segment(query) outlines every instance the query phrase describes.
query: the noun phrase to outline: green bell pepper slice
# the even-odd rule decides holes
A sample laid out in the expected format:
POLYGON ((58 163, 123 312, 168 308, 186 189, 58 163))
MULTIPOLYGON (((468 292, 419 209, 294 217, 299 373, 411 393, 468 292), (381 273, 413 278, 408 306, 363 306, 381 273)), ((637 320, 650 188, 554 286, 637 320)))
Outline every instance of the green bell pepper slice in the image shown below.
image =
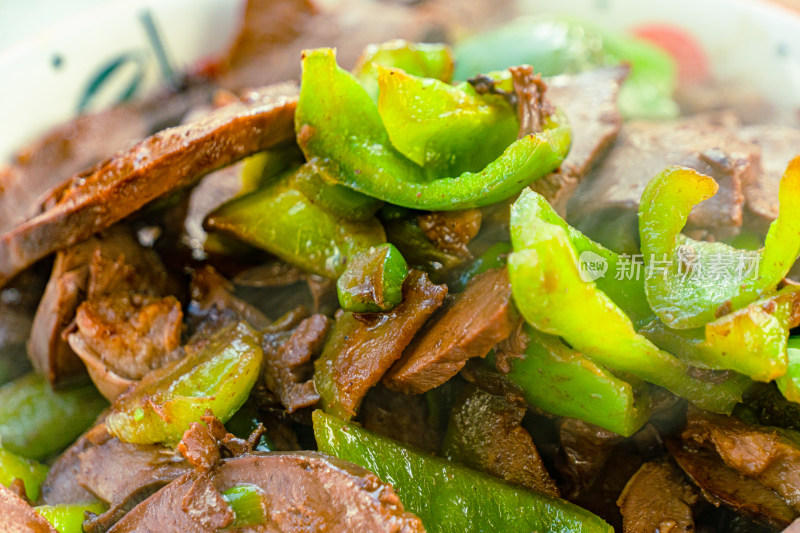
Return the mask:
POLYGON ((33 460, 25 458, 0 447, 0 484, 8 487, 17 478, 21 479, 24 483, 26 494, 30 501, 34 501, 38 500, 41 485, 44 481, 50 468, 45 465, 33 460))
POLYGON ((758 251, 740 250, 719 242, 696 241, 680 234, 686 223, 691 208, 700 202, 713 196, 718 187, 713 179, 694 170, 675 166, 668 167, 649 183, 643 194, 639 212, 641 248, 650 273, 645 279, 647 298, 654 312, 667 326, 677 329, 700 327, 733 310, 740 309, 775 288, 788 272, 800 253, 800 156, 791 161, 780 183, 779 196, 780 210, 778 218, 771 224, 763 248, 758 251))
POLYGON ((355 424, 346 422, 317 410, 312 415, 314 434, 320 451, 357 464, 373 472, 386 482, 391 484, 407 509, 419 516, 428 531, 434 533, 477 531, 545 531, 553 533, 610 533, 614 530, 599 517, 569 502, 509 485, 488 475, 404 445, 391 439, 371 433, 355 424))
POLYGON ((511 359, 511 369, 507 376, 523 390, 528 403, 554 415, 580 419, 627 437, 632 435, 648 421, 650 412, 650 394, 643 382, 631 383, 617 377, 579 352, 567 346, 558 338, 541 333, 526 325, 530 341, 524 357, 511 359))
POLYGON ((41 460, 59 452, 68 446, 87 429, 92 425, 108 403, 96 389, 92 383, 85 384, 60 391, 54 391, 46 379, 39 374, 31 373, 0 387, 0 444, 7 450, 23 457, 41 460))
POLYGON ((592 280, 582 280, 578 265, 578 257, 565 229, 559 225, 546 223, 536 218, 518 221, 524 238, 518 240, 512 232, 512 242, 515 251, 509 256, 508 265, 514 301, 526 321, 540 331, 562 337, 567 343, 590 359, 614 372, 635 376, 663 387, 709 411, 729 413, 741 398, 742 384, 732 379, 711 388, 708 383, 688 376, 688 365, 661 349, 636 332, 630 319, 592 280))
POLYGON ((695 366, 719 370, 733 370, 758 381, 768 382, 786 374, 788 367, 787 341, 790 329, 797 326, 800 321, 800 287, 787 286, 741 309, 725 315, 701 328, 679 330, 671 329, 657 319, 639 331, 660 347, 676 354, 685 361, 695 366))
POLYGON ((228 503, 234 512, 235 518, 230 527, 242 528, 266 523, 266 504, 264 496, 264 491, 259 486, 252 484, 243 484, 234 486, 224 491, 222 494, 223 499, 228 503))
POLYGON ((649 322, 653 317, 645 292, 643 276, 638 275, 637 269, 642 267, 629 256, 619 255, 592 240, 561 218, 543 196, 529 189, 524 191, 511 206, 510 223, 511 238, 516 248, 525 248, 529 234, 535 241, 535 234, 529 230, 531 225, 540 223, 554 225, 564 229, 570 242, 578 255, 583 278, 593 280, 597 287, 603 292, 632 319, 636 325, 649 322))
POLYGON ((335 215, 349 220, 364 221, 371 219, 382 205, 380 201, 338 184, 310 163, 306 163, 295 171, 291 179, 292 186, 301 192, 313 203, 318 204, 335 215))
POLYGON ((795 336, 789 338, 787 342, 787 346, 788 368, 786 373, 775 380, 779 390, 788 401, 800 403, 800 337, 795 336))
POLYGON ((340 305, 343 310, 360 313, 389 311, 402 301, 402 286, 408 274, 408 265, 400 252, 391 244, 387 243, 356 254, 337 281, 337 292, 340 305))
POLYGON ((378 71, 379 66, 401 69, 410 75, 436 79, 447 83, 451 81, 454 69, 454 63, 453 52, 449 46, 437 43, 416 43, 398 39, 379 44, 373 44, 366 47, 353 70, 354 75, 373 101, 377 102, 379 94, 378 71))
POLYGON ((630 75, 620 90, 619 105, 624 118, 635 118, 663 119, 678 116, 679 110, 672 96, 677 83, 677 67, 670 55, 650 43, 618 33, 603 30, 588 22, 568 17, 539 16, 532 18, 525 18, 499 28, 461 41, 455 46, 456 62, 455 80, 465 80, 477 74, 500 70, 512 65, 532 64, 545 76, 579 72, 603 66, 617 65, 624 62, 631 66, 630 75))
POLYGON ((181 440, 185 431, 209 409, 223 422, 227 422, 246 400, 259 375, 262 359, 261 336, 244 321, 221 328, 209 339, 198 346, 186 345, 186 357, 147 374, 133 390, 119 397, 112 406, 106 418, 106 424, 110 433, 125 442, 144 444, 158 443, 175 444, 181 440))
POLYGON ((104 513, 108 508, 104 503, 100 502, 84 503, 36 506, 34 510, 48 521, 60 533, 83 533, 84 530, 82 525, 85 519, 85 514, 87 511, 98 515, 104 513))
POLYGON ((490 269, 501 268, 505 266, 507 256, 511 253, 512 249, 510 242, 499 242, 492 245, 478 257, 458 272, 451 279, 448 283, 451 291, 455 293, 463 291, 472 278, 490 269))
POLYGON ((562 113, 556 112, 544 120, 544 130, 538 134, 527 135, 511 144, 500 156, 478 173, 466 172, 456 177, 438 177, 434 179, 421 167, 399 153, 392 145, 376 105, 352 75, 338 67, 333 49, 317 49, 304 52, 302 81, 297 111, 295 116, 298 143, 308 159, 329 176, 342 184, 366 195, 404 207, 434 211, 463 209, 491 204, 512 196, 529 184, 555 170, 568 152, 571 140, 570 130, 562 113))
POLYGON ((502 154, 505 149, 516 140, 519 128, 517 114, 513 107, 499 94, 478 95, 470 84, 455 87, 435 79, 416 77, 399 70, 379 67, 380 95, 378 101, 378 110, 392 145, 401 153, 417 164, 431 170, 434 175, 445 176, 479 171, 502 154))
POLYGON ((276 255, 280 258, 305 270, 324 277, 335 279, 343 272, 349 259, 358 252, 380 244, 386 240, 383 228, 375 217, 360 221, 346 220, 319 206, 294 187, 290 176, 265 188, 232 200, 211 213, 205 222, 208 228, 229 234, 276 255))

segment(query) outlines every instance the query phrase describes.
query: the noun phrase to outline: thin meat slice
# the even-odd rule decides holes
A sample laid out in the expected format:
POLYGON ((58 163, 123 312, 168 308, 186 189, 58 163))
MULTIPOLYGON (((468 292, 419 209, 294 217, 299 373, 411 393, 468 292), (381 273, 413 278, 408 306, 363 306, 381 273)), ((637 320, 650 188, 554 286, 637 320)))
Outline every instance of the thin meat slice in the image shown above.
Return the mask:
POLYGON ((485 357, 492 347, 509 336, 516 327, 519 317, 511 301, 511 289, 507 271, 503 269, 492 269, 478 276, 470 282, 465 291, 457 296, 455 302, 428 328, 418 336, 384 377, 384 384, 390 388, 409 394, 420 394, 444 383, 461 370, 468 359, 475 357, 485 357))
MULTIPOLYGON (((95 495, 87 490, 77 482, 77 477, 80 472, 80 454, 97 443, 108 439, 108 434, 103 423, 98 423, 75 441, 71 446, 58 457, 51 467, 42 486, 40 499, 44 504, 51 505, 80 503, 95 500, 95 495)), ((100 420, 105 416, 101 413, 100 420)))
POLYGON ((434 212, 418 215, 417 220, 419 226, 434 245, 440 249, 467 259, 473 258, 467 245, 480 231, 482 215, 479 209, 467 209, 467 210, 447 211, 434 212))
POLYGON ((619 498, 618 503, 623 519, 623 533, 684 533, 696 531, 692 510, 699 498, 697 491, 685 478, 682 472, 669 460, 659 460, 643 464, 629 481, 619 498))
POLYGON ((6 533, 57 533, 56 529, 43 517, 36 512, 30 505, 12 490, 0 484, 0 530, 6 533))
POLYGON ((175 351, 180 345, 183 315, 180 304, 174 296, 155 297, 138 294, 120 293, 84 302, 78 309, 75 320, 78 331, 75 335, 80 336, 90 350, 96 353, 107 367, 118 375, 135 380, 141 379, 145 374, 175 359, 175 351))
POLYGON ((436 454, 441 451, 444 429, 430 408, 428 399, 421 395, 406 395, 389 389, 378 383, 368 393, 361 407, 359 414, 359 422, 367 429, 376 433, 430 452, 436 454))
POLYGON ((530 435, 521 425, 528 407, 522 395, 496 394, 469 383, 459 395, 452 409, 444 447, 445 455, 449 458, 501 478, 509 482, 555 497, 559 497, 559 491, 546 469, 530 435))
POLYGON ((301 408, 313 406, 320 400, 312 379, 313 371, 313 358, 321 353, 331 327, 331 320, 319 313, 305 319, 292 331, 271 335, 265 335, 263 344, 265 360, 264 375, 267 387, 278 395, 287 412, 291 413, 301 408))
POLYGON ((715 179, 720 187, 714 197, 698 205, 690 214, 687 229, 695 231, 694 236, 722 239, 737 234, 742 223, 744 197, 741 190, 755 178, 759 169, 760 154, 758 148, 739 139, 735 131, 715 123, 711 119, 690 117, 674 121, 659 122, 631 121, 625 124, 613 148, 603 160, 585 179, 569 204, 568 211, 574 224, 591 235, 595 233, 609 216, 619 217, 621 212, 637 212, 642 193, 648 182, 668 165, 678 165, 692 168, 715 179))
POLYGON ((800 513, 800 438, 793 431, 761 426, 752 426, 732 417, 726 417, 703 412, 694 408, 690 408, 687 420, 687 425, 681 436, 686 446, 698 448, 704 447, 715 451, 727 465, 743 475, 753 478, 782 497, 796 513, 800 513))
POLYGON ((351 313, 342 313, 337 317, 334 330, 320 357, 315 363, 315 381, 318 390, 322 390, 318 379, 325 380, 341 409, 351 416, 355 416, 360 405, 370 388, 377 384, 392 364, 400 358, 403 351, 426 321, 441 305, 447 293, 447 286, 433 284, 425 273, 412 269, 403 285, 403 301, 389 312, 367 315, 355 315, 351 313))
POLYGON ((779 183, 788 164, 800 151, 800 129, 775 125, 750 125, 742 128, 739 133, 743 140, 750 142, 760 148, 761 156, 762 170, 751 183, 746 186, 744 191, 745 199, 748 208, 765 222, 771 222, 777 218, 778 212, 778 199, 779 183))
POLYGON ((204 265, 192 273, 192 278, 190 288, 190 302, 187 313, 193 323, 194 329, 201 326, 204 322, 213 323, 218 321, 215 316, 226 310, 230 311, 231 320, 245 320, 257 329, 262 329, 270 324, 269 319, 258 309, 233 295, 234 289, 233 284, 209 265, 204 265))
POLYGON ((91 169, 72 178, 53 191, 41 214, 0 235, 0 286, 27 266, 49 254, 86 239, 129 215, 156 198, 190 184, 207 174, 255 152, 271 148, 294 139, 294 112, 297 101, 295 86, 280 86, 250 94, 246 100, 227 105, 194 122, 165 130, 146 139, 129 150, 119 152, 91 169))
POLYGON ((187 531, 212 532, 233 522, 233 513, 221 496, 222 492, 239 485, 252 485, 261 490, 263 523, 250 526, 247 531, 281 532, 306 531, 366 531, 407 532, 424 531, 421 521, 415 516, 405 511, 401 502, 390 486, 368 471, 350 463, 315 452, 275 452, 263 454, 250 454, 223 460, 213 469, 201 469, 179 478, 137 506, 110 530, 115 533, 131 531, 187 531))
POLYGON ((704 497, 715 506, 723 504, 737 512, 779 528, 787 527, 797 514, 781 497, 755 480, 740 473, 726 465, 716 453, 707 449, 687 449, 678 442, 667 440, 667 446, 672 456, 684 472, 701 490, 704 497))
POLYGON ((51 383, 58 384, 73 377, 85 374, 84 365, 70 347, 62 334, 67 326, 73 322, 78 308, 86 298, 96 298, 112 292, 133 291, 149 294, 159 294, 167 291, 169 284, 167 272, 155 252, 140 246, 133 235, 124 227, 118 226, 57 254, 49 281, 35 315, 28 344, 28 354, 37 370, 47 376, 51 383))
POLYGON ((117 151, 129 148, 148 135, 164 128, 176 125, 191 107, 209 101, 213 88, 204 80, 185 77, 180 88, 161 91, 147 99, 113 107, 98 113, 85 113, 50 130, 41 137, 20 149, 11 162, 11 166, 0 170, 0 233, 7 231, 38 213, 43 198, 49 190, 71 176, 88 168, 117 151))
POLYGON ((559 171, 551 174, 533 183, 531 188, 545 197, 561 216, 565 216, 568 202, 583 178, 608 150, 616 139, 622 126, 622 119, 617 102, 620 87, 628 73, 628 66, 619 66, 593 70, 583 73, 557 76, 547 79, 547 95, 551 102, 565 113, 572 127, 572 146, 559 171))

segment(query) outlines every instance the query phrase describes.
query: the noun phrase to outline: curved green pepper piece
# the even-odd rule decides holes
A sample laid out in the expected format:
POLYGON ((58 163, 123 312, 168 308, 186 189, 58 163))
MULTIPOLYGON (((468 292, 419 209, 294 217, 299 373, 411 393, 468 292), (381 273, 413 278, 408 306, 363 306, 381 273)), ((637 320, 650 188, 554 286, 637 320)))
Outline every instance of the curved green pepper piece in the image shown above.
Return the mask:
POLYGON ((511 206, 510 225, 511 238, 515 248, 525 249, 529 234, 535 241, 535 233, 530 231, 531 224, 545 223, 560 227, 565 230, 569 240, 578 255, 583 279, 593 280, 598 288, 602 291, 633 320, 635 324, 646 323, 653 319, 653 314, 646 297, 643 277, 636 275, 637 264, 629 257, 621 256, 597 243, 570 225, 559 216, 543 196, 527 188, 511 206))
POLYGON ((379 44, 373 44, 366 47, 353 70, 353 74, 373 100, 377 102, 379 93, 378 78, 378 66, 398 68, 412 75, 436 79, 447 83, 451 81, 454 68, 454 62, 452 50, 449 46, 442 44, 416 43, 398 39, 379 44))
POLYGON ((243 321, 221 329, 197 348, 187 344, 184 358, 147 374, 133 390, 119 397, 112 406, 106 420, 109 432, 123 441, 142 444, 157 443, 175 444, 180 441, 185 431, 209 409, 224 423, 243 405, 258 377, 263 356, 260 335, 243 321))
POLYGON ((26 494, 30 501, 34 501, 38 500, 41 485, 44 481, 49 470, 47 466, 37 462, 20 456, 0 447, 0 484, 8 487, 17 478, 21 479, 24 483, 26 494))
POLYGON ((53 391, 46 379, 40 375, 32 373, 0 387, 0 443, 5 449, 21 456, 38 460, 46 458, 64 449, 93 424, 103 409, 109 406, 107 402, 91 383, 60 391, 53 391))
POLYGON ((787 342, 788 369, 786 373, 775 380, 780 391, 786 399, 793 402, 800 403, 800 337, 790 337, 787 342))
POLYGON ((336 215, 350 220, 365 221, 373 217, 382 205, 380 201, 338 184, 328 178, 310 163, 306 163, 295 172, 291 179, 292 186, 302 192, 312 203, 316 203, 336 215))
POLYGON ((385 233, 380 223, 373 218, 358 222, 343 219, 314 203, 291 185, 290 178, 285 178, 275 184, 228 202, 209 215, 206 224, 210 229, 222 231, 270 252, 282 259, 315 274, 335 279, 344 271, 349 258, 358 252, 385 242, 385 233))
POLYGON ((699 327, 732 310, 740 309, 776 287, 787 273, 800 254, 800 156, 791 161, 780 183, 779 197, 780 215, 771 225, 763 248, 758 251, 739 250, 723 243, 696 241, 680 234, 694 205, 713 196, 718 187, 714 179, 687 168, 670 166, 650 181, 643 194, 639 212, 641 246, 645 262, 652 275, 646 276, 645 283, 648 301, 656 314, 667 326, 677 329, 699 327))
POLYGON ((507 484, 488 475, 417 450, 317 410, 312 415, 315 437, 320 451, 357 464, 373 472, 395 489, 406 509, 418 515, 429 532, 434 533, 477 531, 545 531, 553 533, 610 533, 614 530, 599 517, 571 503, 507 484))
POLYGON ((340 305, 343 310, 359 313, 381 312, 390 310, 402 301, 402 286, 408 274, 408 266, 402 255, 395 246, 387 243, 356 254, 348 264, 347 268, 337 282, 337 292, 340 305))
POLYGON ((497 159, 477 173, 466 172, 457 177, 430 178, 425 170, 400 154, 392 146, 376 106, 353 76, 337 66, 333 49, 317 49, 305 52, 303 62, 303 77, 295 120, 299 145, 310 161, 332 178, 361 193, 404 207, 433 211, 463 209, 491 204, 512 196, 529 184, 555 170, 563 160, 570 147, 570 130, 562 113, 556 112, 544 121, 544 130, 534 135, 527 135, 511 144, 497 159))
POLYGON ((434 79, 416 77, 399 70, 379 67, 379 88, 378 109, 392 145, 401 153, 419 165, 431 170, 434 175, 453 175, 468 171, 478 171, 497 158, 517 137, 519 126, 516 111, 500 94, 478 95, 470 84, 458 88, 434 79))
POLYGON ((264 491, 259 486, 251 484, 243 484, 234 486, 224 491, 221 495, 234 511, 235 518, 230 527, 241 528, 266 523, 266 505, 264 499, 264 491))
POLYGON ((662 348, 679 355, 681 359, 694 366, 719 370, 733 370, 758 381, 767 382, 784 375, 788 368, 787 341, 790 329, 797 326, 800 321, 800 287, 788 286, 739 310, 723 316, 701 328, 678 330, 670 328, 657 319, 640 330, 643 335, 662 348))
POLYGON ((711 389, 708 383, 691 378, 687 373, 688 366, 668 353, 661 350, 635 331, 630 319, 594 282, 582 280, 578 267, 578 258, 565 230, 560 226, 533 220, 526 230, 524 243, 513 242, 515 251, 509 256, 508 265, 514 300, 525 320, 540 331, 563 337, 566 342, 589 358, 613 371, 632 375, 659 385, 709 411, 729 413, 741 398, 740 384, 728 380, 711 389))
POLYGON ((83 528, 82 524, 85 519, 85 512, 91 512, 98 515, 104 513, 108 508, 103 502, 92 502, 90 503, 47 505, 35 507, 34 510, 52 524, 55 529, 60 533, 83 533, 83 528))
POLYGON ((615 376, 601 366, 594 363, 579 352, 568 347, 559 338, 540 333, 526 325, 531 340, 523 358, 511 358, 511 369, 507 376, 523 390, 528 403, 552 414, 580 419, 627 437, 633 434, 647 422, 650 412, 650 394, 641 382, 634 385, 615 376))

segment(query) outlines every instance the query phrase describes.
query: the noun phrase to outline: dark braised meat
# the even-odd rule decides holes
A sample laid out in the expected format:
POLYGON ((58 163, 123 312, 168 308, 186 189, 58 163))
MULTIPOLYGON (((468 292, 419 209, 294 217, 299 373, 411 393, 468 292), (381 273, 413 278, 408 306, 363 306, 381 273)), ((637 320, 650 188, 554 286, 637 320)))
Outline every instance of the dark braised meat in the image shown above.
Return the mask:
POLYGON ((376 433, 433 453, 440 453, 443 436, 443 430, 434 423, 428 399, 422 395, 408 395, 391 390, 378 383, 368 393, 362 404, 359 414, 359 422, 367 429, 376 433))
POLYGON ((31 506, 16 493, 12 489, 0 484, 0 530, 7 533, 57 533, 56 529, 43 517, 36 512, 31 506))
POLYGON ((447 293, 447 286, 432 284, 426 274, 417 270, 411 270, 403 285, 403 301, 389 312, 358 316, 351 313, 343 313, 338 316, 334 331, 323 352, 321 360, 327 367, 338 389, 338 402, 354 416, 368 390, 379 382, 391 365, 397 361, 414 336, 436 309, 440 307, 447 293))
POLYGON ((449 458, 501 478, 509 482, 555 497, 559 497, 559 491, 546 469, 542 460, 528 431, 522 427, 522 421, 528 407, 522 395, 495 394, 469 383, 461 392, 452 408, 444 445, 444 453, 449 458))
POLYGON ((715 179, 720 188, 716 195, 693 210, 689 217, 688 228, 697 237, 711 236, 721 239, 737 234, 741 225, 744 199, 743 187, 752 182, 758 174, 760 154, 758 148, 739 139, 735 131, 714 123, 710 119, 692 117, 670 122, 631 121, 625 124, 614 146, 600 164, 591 171, 567 207, 571 218, 578 227, 592 235, 600 224, 613 212, 617 218, 621 211, 637 212, 641 195, 647 183, 668 165, 678 165, 693 168, 715 179))
POLYGON ((134 212, 155 198, 190 184, 207 174, 253 153, 291 141, 294 137, 294 111, 297 100, 295 86, 277 86, 258 92, 249 93, 247 99, 223 107, 194 122, 159 132, 127 150, 119 152, 96 166, 64 182, 48 198, 40 214, 0 235, 0 285, 5 284, 18 272, 42 257, 86 239, 134 212))
POLYGON ((151 250, 142 247, 125 227, 118 226, 58 253, 43 297, 36 312, 28 345, 28 354, 37 370, 45 374, 53 385, 85 372, 83 364, 70 347, 62 334, 67 326, 73 322, 78 308, 83 301, 115 293, 135 292, 144 294, 157 295, 167 292, 169 285, 168 275, 157 255, 151 250))
POLYGON ((417 222, 419 227, 436 247, 446 252, 467 258, 472 257, 467 245, 477 234, 480 229, 482 216, 480 210, 476 209, 435 212, 418 215, 417 222))
POLYGON ((268 388, 279 396, 289 414, 301 408, 313 406, 320 400, 312 379, 313 371, 313 358, 321 353, 331 327, 331 321, 323 315, 315 314, 299 323, 292 331, 265 335, 263 346, 265 359, 264 368, 265 381, 268 388))
POLYGON ((668 460, 660 460, 645 463, 628 482, 618 501, 623 520, 623 533, 686 533, 696 531, 692 510, 699 498, 698 490, 686 480, 681 470, 668 460))
POLYGON ((494 345, 508 337, 517 325, 518 315, 511 302, 511 290, 506 269, 494 269, 477 276, 444 312, 414 340, 384 378, 384 384, 401 392, 419 394, 442 384, 459 372, 469 358, 484 357, 494 345))

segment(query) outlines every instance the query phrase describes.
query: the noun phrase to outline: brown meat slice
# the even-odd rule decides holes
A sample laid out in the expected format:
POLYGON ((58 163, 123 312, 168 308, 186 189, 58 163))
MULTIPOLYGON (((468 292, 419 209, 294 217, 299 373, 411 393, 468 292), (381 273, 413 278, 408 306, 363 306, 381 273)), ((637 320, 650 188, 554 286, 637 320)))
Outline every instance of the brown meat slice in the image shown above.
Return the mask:
POLYGON ((428 318, 440 307, 447 293, 446 285, 434 285, 422 271, 412 270, 403 284, 403 301, 390 311, 368 315, 356 315, 352 313, 341 313, 337 318, 333 332, 325 347, 321 356, 315 363, 315 382, 318 374, 324 374, 330 378, 338 402, 349 416, 355 416, 359 406, 370 388, 377 384, 392 364, 401 357, 403 351, 428 318))
POLYGON ((0 530, 6 533, 57 533, 56 529, 43 517, 36 512, 30 505, 12 490, 0 484, 0 530))
POLYGON ((167 273, 155 252, 142 247, 125 227, 118 226, 58 253, 44 294, 35 315, 28 345, 28 354, 37 370, 47 376, 51 383, 55 384, 84 373, 84 366, 63 337, 61 332, 74 320, 77 309, 87 297, 98 297, 111 291, 139 291, 149 294, 159 294, 167 289, 169 282, 167 273))
POLYGON ((780 528, 786 527, 797 514, 781 497, 752 478, 746 476, 727 466, 717 454, 708 449, 686 450, 680 443, 667 440, 668 449, 677 463, 689 477, 701 490, 705 498, 715 506, 723 504, 738 512, 760 521, 764 521, 780 528))
POLYGON ((433 453, 440 453, 443 436, 443 429, 433 422, 427 399, 422 395, 407 395, 388 389, 379 383, 368 392, 359 412, 359 422, 367 429, 373 432, 433 453))
POLYGON ((27 270, 18 276, 8 285, 0 291, 0 384, 10 381, 31 371, 30 361, 27 356, 26 344, 30 335, 36 310, 43 293, 47 279, 44 269, 37 268, 27 270))
POLYGON ((132 148, 118 153, 89 170, 72 178, 53 192, 44 212, 0 235, 0 287, 15 274, 42 257, 86 239, 131 214, 155 198, 193 183, 204 175, 252 154, 292 140, 294 136, 294 112, 297 100, 295 87, 282 86, 251 93, 246 100, 227 105, 194 122, 165 130, 149 137, 132 148))
POLYGON ((762 170, 753 181, 746 185, 744 191, 745 199, 748 209, 767 222, 771 222, 776 219, 778 214, 778 194, 780 180, 788 164, 796 155, 800 154, 800 129, 775 125, 754 125, 744 127, 739 131, 742 139, 759 147, 761 151, 762 170))
POLYGON ((182 476, 136 507, 114 526, 112 533, 132 531, 184 531, 213 532, 228 520, 232 521, 229 507, 218 507, 219 493, 237 485, 248 484, 255 485, 263 491, 264 524, 250 527, 249 531, 279 532, 310 531, 360 531, 411 532, 424 531, 421 521, 415 516, 404 511, 402 503, 390 486, 368 471, 350 463, 315 452, 277 452, 224 459, 210 475, 193 473, 182 476))
POLYGON ((257 329, 262 329, 269 325, 270 321, 263 313, 251 305, 233 295, 234 288, 232 283, 225 278, 209 265, 204 265, 192 273, 192 279, 190 289, 190 296, 191 300, 187 312, 192 321, 199 323, 214 318, 209 316, 224 310, 232 310, 232 318, 245 320, 257 329))
POLYGON ((547 79, 547 96, 553 104, 564 112, 572 127, 572 146, 559 171, 551 174, 533 183, 531 188, 545 197, 560 215, 565 216, 568 202, 583 178, 615 141, 622 126, 622 119, 617 103, 619 88, 629 72, 626 66, 595 69, 582 73, 557 76, 547 79))
POLYGON ((420 394, 440 385, 459 372, 469 358, 485 356, 492 347, 509 336, 517 325, 518 315, 511 301, 511 289, 507 271, 503 269, 493 269, 479 275, 470 282, 464 292, 458 295, 453 303, 434 323, 418 336, 384 377, 384 384, 391 388, 409 394, 420 394))
POLYGON ((443 449, 445 455, 450 459, 501 478, 510 483, 522 486, 555 497, 559 497, 559 491, 544 465, 530 434, 521 425, 528 407, 523 397, 519 396, 513 401, 507 395, 497 395, 469 383, 459 395, 452 409, 443 449))
POLYGON ((682 533, 695 531, 692 507, 698 500, 697 490, 688 483, 680 469, 667 459, 645 463, 628 482, 618 501, 623 519, 623 533, 682 533))
POLYGON ((46 193, 65 179, 88 168, 119 150, 126 149, 149 134, 167 127, 176 125, 192 106, 209 101, 212 89, 207 82, 187 77, 183 86, 177 90, 173 89, 157 93, 146 100, 116 106, 98 113, 86 113, 52 129, 40 138, 21 149, 12 160, 10 168, 0 169, 0 234, 36 214, 46 193))
POLYGON ((686 425, 681 437, 687 447, 704 447, 714 450, 728 466, 740 473, 756 480, 782 497, 796 512, 800 513, 800 437, 792 431, 761 426, 751 426, 737 419, 703 412, 694 408, 690 408, 686 425))
POLYGON ((76 480, 85 488, 112 507, 127 503, 129 509, 162 487, 178 477, 193 469, 181 456, 165 446, 125 443, 114 437, 101 443, 88 447, 79 454, 79 470, 76 480))
POLYGON ((432 212, 418 215, 417 220, 419 226, 434 245, 445 251, 469 259, 473 257, 466 245, 477 235, 480 229, 482 215, 479 209, 468 209, 467 210, 432 212))
POLYGON ((743 188, 754 180, 759 170, 760 155, 758 148, 739 139, 732 129, 713 123, 711 119, 690 117, 671 122, 630 121, 625 124, 612 150, 595 169, 591 171, 569 203, 568 212, 577 227, 589 233, 611 213, 637 212, 642 193, 648 182, 668 165, 678 165, 692 168, 715 179, 720 187, 714 197, 700 204, 691 212, 688 222, 688 229, 700 230, 698 236, 710 235, 720 239, 737 234, 742 223, 743 188))
POLYGON ((264 353, 264 376, 267 387, 279 396, 288 413, 292 413, 298 409, 312 406, 320 400, 313 381, 313 357, 321 354, 331 326, 331 320, 319 313, 305 319, 293 331, 272 335, 265 335, 263 343, 264 353))
POLYGON ((182 355, 175 350, 180 346, 183 314, 180 303, 174 296, 160 298, 132 293, 118 293, 84 302, 78 309, 75 320, 78 332, 90 350, 94 351, 109 369, 122 377, 135 380, 141 379, 146 373, 160 367, 182 355))
POLYGON ((84 451, 98 443, 102 442, 109 438, 104 424, 100 422, 106 414, 101 414, 97 425, 91 428, 74 442, 71 446, 60 455, 52 465, 42 486, 40 500, 45 504, 50 505, 80 503, 95 500, 96 496, 87 490, 77 482, 77 477, 80 472, 80 454, 84 451))
POLYGON ((589 423, 573 418, 561 418, 557 425, 557 429, 561 452, 561 459, 557 465, 568 481, 566 497, 572 500, 587 492, 596 481, 612 456, 617 445, 623 441, 622 437, 614 433, 589 423))

